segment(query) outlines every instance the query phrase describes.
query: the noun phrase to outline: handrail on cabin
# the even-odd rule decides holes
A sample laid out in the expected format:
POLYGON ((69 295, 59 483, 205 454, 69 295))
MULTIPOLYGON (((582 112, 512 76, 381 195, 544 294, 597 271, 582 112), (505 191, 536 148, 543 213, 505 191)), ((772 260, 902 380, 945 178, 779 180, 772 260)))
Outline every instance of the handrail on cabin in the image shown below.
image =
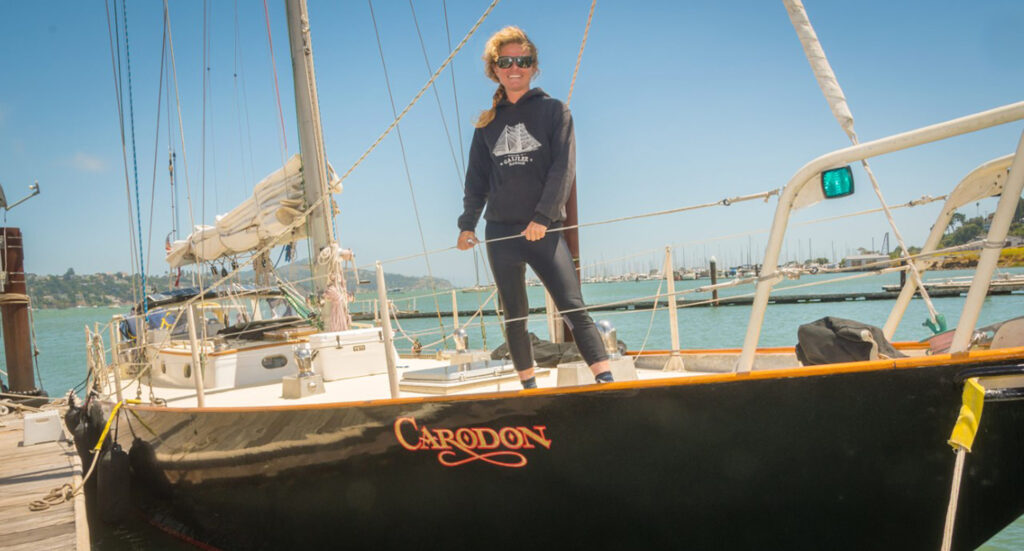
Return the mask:
MULTIPOLYGON (((735 367, 737 372, 747 372, 751 370, 771 290, 777 279, 773 276, 778 273, 778 262, 790 214, 801 191, 823 171, 877 156, 1024 119, 1024 102, 1018 102, 993 109, 837 150, 814 159, 797 171, 782 191, 770 231, 763 262, 762 276, 757 284, 741 355, 735 367)), ((1003 197, 1013 194, 1009 200, 1016 201, 1024 183, 1024 133, 1022 133, 1017 158, 1006 185, 1003 197)), ((984 275, 984 292, 987 292, 987 282, 991 277, 991 270, 979 270, 974 280, 978 285, 984 275)), ((963 318, 972 316, 967 310, 973 301, 967 300, 963 318)), ((994 222, 989 237, 999 233, 994 222)), ((1009 221, 1002 230, 1004 239, 1009 221)), ((980 311, 980 301, 975 305, 980 311)))

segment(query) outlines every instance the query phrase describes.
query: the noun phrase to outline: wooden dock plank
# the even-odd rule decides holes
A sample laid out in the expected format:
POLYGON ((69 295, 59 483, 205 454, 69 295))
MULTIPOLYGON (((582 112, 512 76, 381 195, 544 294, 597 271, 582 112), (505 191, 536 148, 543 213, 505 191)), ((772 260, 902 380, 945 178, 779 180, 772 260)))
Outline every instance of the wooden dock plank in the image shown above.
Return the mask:
POLYGON ((48 539, 58 538, 63 540, 64 544, 56 548, 59 549, 75 549, 75 529, 74 524, 64 523, 53 525, 45 526, 3 535, 5 549, 8 545, 12 547, 27 544, 34 546, 37 542, 48 539))
POLYGON ((15 414, 0 418, 0 545, 3 549, 46 550, 89 550, 88 526, 85 517, 85 499, 81 494, 70 501, 53 504, 43 511, 31 511, 28 503, 45 498, 51 491, 65 484, 76 486, 81 483, 82 469, 81 462, 71 442, 67 440, 23 446, 23 419, 15 414))

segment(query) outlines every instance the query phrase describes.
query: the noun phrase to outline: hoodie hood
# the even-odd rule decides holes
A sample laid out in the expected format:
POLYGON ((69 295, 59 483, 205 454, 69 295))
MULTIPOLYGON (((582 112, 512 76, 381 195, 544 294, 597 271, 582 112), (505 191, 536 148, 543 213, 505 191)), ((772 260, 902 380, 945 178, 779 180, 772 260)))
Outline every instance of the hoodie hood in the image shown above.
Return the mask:
POLYGON ((526 92, 515 104, 511 103, 508 99, 503 100, 497 105, 504 106, 519 105, 526 101, 530 100, 536 97, 546 98, 550 96, 539 87, 535 87, 526 92))

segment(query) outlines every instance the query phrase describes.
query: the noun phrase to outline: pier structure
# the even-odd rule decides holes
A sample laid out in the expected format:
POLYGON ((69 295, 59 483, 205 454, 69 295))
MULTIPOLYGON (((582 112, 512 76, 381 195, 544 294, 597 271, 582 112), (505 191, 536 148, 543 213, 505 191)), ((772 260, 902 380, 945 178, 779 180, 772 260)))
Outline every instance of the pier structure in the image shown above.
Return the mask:
POLYGON ((25 419, 15 412, 0 417, 0 548, 10 551, 71 550, 90 550, 90 544, 84 492, 64 500, 71 490, 81 485, 83 474, 81 460, 64 428, 63 440, 23 445, 25 419))
MULTIPOLYGON (((879 291, 877 292, 858 292, 807 294, 795 294, 781 293, 770 296, 768 303, 775 304, 825 303, 835 302, 893 300, 899 296, 899 291, 879 291)), ((675 299, 679 308, 702 306, 750 306, 754 298, 750 295, 740 295, 738 296, 722 296, 710 299, 675 299)), ((588 311, 607 311, 642 310, 654 308, 668 308, 668 300, 642 300, 633 302, 617 302, 613 304, 588 306, 588 311)), ((432 311, 417 311, 398 311, 395 316, 402 319, 437 317, 437 313, 432 311)), ((930 290, 929 294, 933 297, 954 297, 963 295, 964 290, 951 288, 930 290)), ((357 321, 373 319, 373 313, 355 312, 351 316, 357 321)), ((530 314, 543 313, 546 309, 542 307, 530 307, 530 314)), ((476 310, 464 310, 456 314, 468 317, 475 314, 476 310)), ((1009 294, 1008 290, 995 290, 989 294, 1009 294)), ((442 311, 441 315, 451 315, 451 312, 442 311)))
POLYGON ((9 389, 15 392, 27 395, 37 395, 41 392, 35 386, 30 324, 29 319, 29 302, 25 279, 22 235, 19 228, 5 227, 0 229, 0 299, 0 314, 2 318, 3 337, 9 389))

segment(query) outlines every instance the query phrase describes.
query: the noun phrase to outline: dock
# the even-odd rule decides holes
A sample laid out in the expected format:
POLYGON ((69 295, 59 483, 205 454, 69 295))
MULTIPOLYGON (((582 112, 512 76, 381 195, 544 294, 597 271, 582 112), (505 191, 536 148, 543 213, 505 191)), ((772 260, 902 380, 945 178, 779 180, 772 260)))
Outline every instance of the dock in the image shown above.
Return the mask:
MULTIPOLYGON (((898 296, 899 291, 884 291, 811 294, 790 294, 784 292, 770 295, 769 304, 790 304, 862 301, 895 300, 898 296)), ((748 306, 752 304, 753 298, 751 294, 736 296, 721 296, 714 302, 710 298, 690 299, 677 299, 677 307, 682 308, 688 307, 733 306, 748 306)), ((623 302, 607 305, 592 305, 587 308, 590 312, 604 311, 649 310, 655 307, 666 308, 668 304, 667 299, 658 301, 646 300, 623 302)), ((955 297, 966 293, 966 289, 954 288, 938 288, 928 290, 931 298, 955 297)), ((430 318, 438 316, 437 312, 412 310, 413 311, 398 311, 395 316, 400 319, 430 318)), ((358 321, 374 320, 373 312, 352 312, 352 319, 358 321)), ((476 310, 459 310, 459 316, 467 318, 475 314, 476 310)), ((530 307, 530 314, 545 313, 545 307, 530 307)), ((998 289, 989 293, 990 295, 1009 294, 1010 290, 998 289)), ((489 307, 484 313, 492 316, 494 312, 493 307, 489 307)), ((452 312, 442 311, 441 316, 450 316, 452 312)))
POLYGON ((36 500, 41 500, 53 490, 69 484, 77 488, 83 475, 81 461, 70 440, 40 443, 27 446, 22 445, 24 420, 19 414, 0 415, 0 548, 10 551, 73 550, 89 550, 90 546, 84 494, 80 494, 69 501, 55 503, 40 511, 30 510, 29 504, 36 500))

